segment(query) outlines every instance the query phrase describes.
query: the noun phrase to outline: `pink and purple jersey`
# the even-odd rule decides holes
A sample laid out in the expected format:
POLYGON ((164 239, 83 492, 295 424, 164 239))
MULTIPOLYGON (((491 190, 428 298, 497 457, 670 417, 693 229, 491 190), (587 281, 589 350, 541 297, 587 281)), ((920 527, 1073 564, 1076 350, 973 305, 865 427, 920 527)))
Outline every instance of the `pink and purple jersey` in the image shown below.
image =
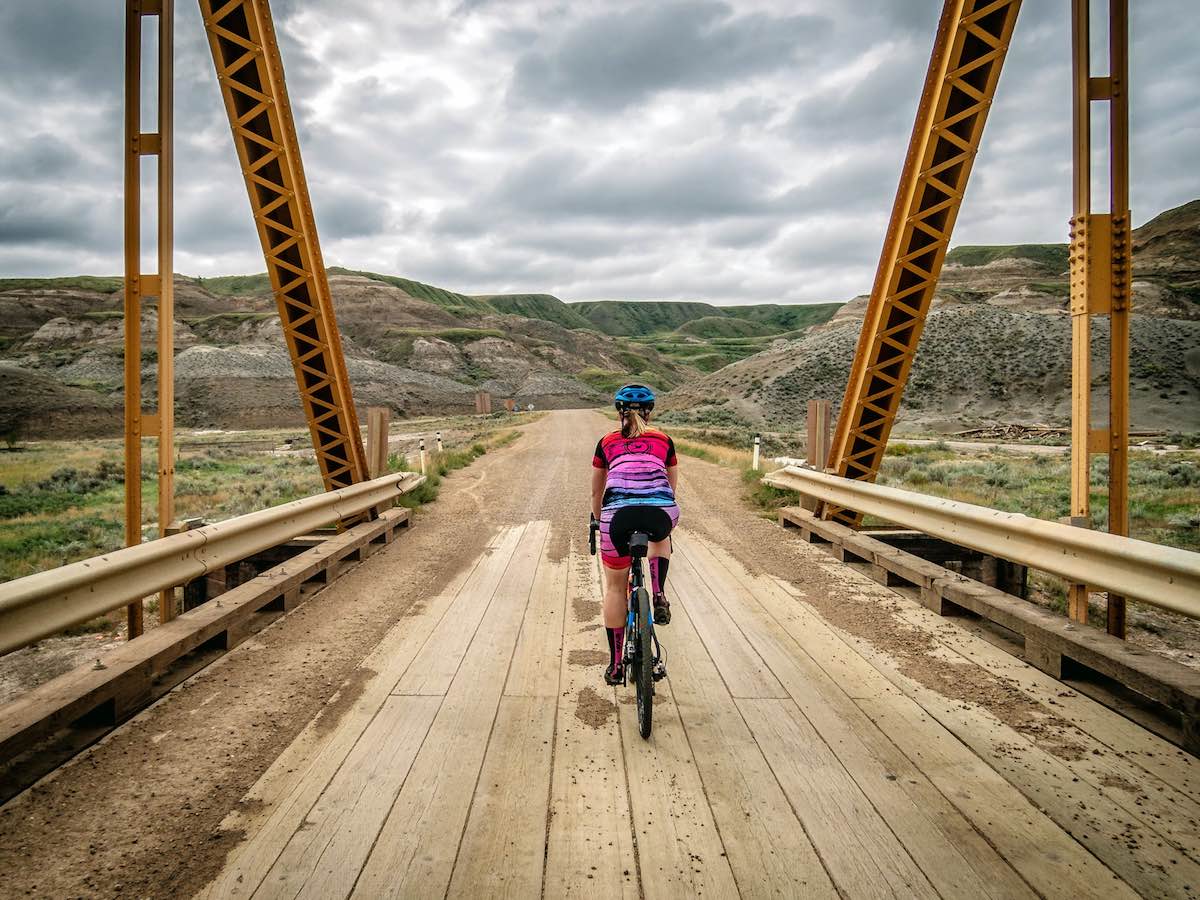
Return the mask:
POLYGON ((617 431, 606 435, 598 441, 592 467, 607 470, 600 520, 601 558, 606 567, 617 569, 629 567, 630 558, 619 553, 612 541, 610 527, 616 511, 622 507, 636 505, 661 507, 670 518, 673 526, 678 523, 680 514, 667 475, 667 468, 678 465, 673 440, 659 431, 647 431, 637 438, 625 438, 617 431))
POLYGON ((675 448, 671 438, 659 431, 649 430, 635 438, 624 438, 618 430, 601 438, 596 447, 592 467, 608 470, 602 503, 604 509, 632 505, 674 506, 676 501, 667 476, 667 468, 677 465, 675 448))

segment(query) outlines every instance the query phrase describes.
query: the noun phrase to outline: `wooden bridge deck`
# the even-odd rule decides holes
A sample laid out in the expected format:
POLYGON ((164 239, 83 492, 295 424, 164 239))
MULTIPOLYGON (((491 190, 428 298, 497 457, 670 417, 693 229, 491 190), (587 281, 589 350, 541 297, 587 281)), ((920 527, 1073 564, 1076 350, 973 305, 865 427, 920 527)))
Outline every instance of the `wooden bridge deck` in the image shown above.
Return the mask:
POLYGON ((660 633, 668 653, 669 679, 659 684, 652 740, 638 737, 631 689, 603 686, 597 571, 585 548, 554 559, 546 522, 533 522, 498 532, 485 554, 393 629, 338 698, 267 771, 226 827, 246 835, 206 894, 217 897, 731 897, 735 896, 966 897, 1194 896, 1200 882, 1200 768, 1183 752, 970 633, 889 593, 903 619, 931 635, 935 654, 969 672, 980 667, 1001 675, 1007 692, 1054 710, 1053 720, 1017 720, 966 700, 949 699, 910 675, 905 662, 838 630, 818 615, 794 585, 748 572, 724 551, 681 529, 671 570, 674 622, 660 633))

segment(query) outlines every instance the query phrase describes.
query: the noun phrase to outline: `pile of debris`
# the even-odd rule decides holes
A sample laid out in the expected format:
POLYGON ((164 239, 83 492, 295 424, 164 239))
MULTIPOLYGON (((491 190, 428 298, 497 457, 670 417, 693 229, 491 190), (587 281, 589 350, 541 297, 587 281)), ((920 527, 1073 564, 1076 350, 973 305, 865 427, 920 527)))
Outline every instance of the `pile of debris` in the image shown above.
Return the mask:
MULTIPOLYGON (((991 425, 953 433, 951 437, 964 439, 1012 442, 1069 436, 1071 432, 1071 428, 1039 424, 997 423, 991 425)), ((1130 431, 1130 438, 1160 438, 1164 436, 1163 431, 1130 431)))

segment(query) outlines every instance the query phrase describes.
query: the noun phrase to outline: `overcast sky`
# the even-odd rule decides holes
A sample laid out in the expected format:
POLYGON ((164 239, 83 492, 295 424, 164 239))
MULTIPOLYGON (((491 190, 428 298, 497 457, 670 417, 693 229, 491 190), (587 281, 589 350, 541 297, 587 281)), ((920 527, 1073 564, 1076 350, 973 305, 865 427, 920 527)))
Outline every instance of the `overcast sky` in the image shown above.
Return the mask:
MULTIPOLYGON (((703 299, 724 303, 841 300, 869 290, 940 12, 940 0, 800 0, 624 2, 277 0, 273 6, 326 263, 403 275, 465 292, 551 292, 565 299, 703 299)), ((0 276, 121 272, 122 9, 120 0, 3 3, 0 32, 0 276)), ((1070 209, 1069 0, 1026 0, 953 243, 1064 242, 1070 209)), ((254 272, 264 268, 196 4, 177 4, 176 271, 202 275, 254 272)), ((1142 0, 1132 3, 1132 203, 1136 222, 1200 195, 1200 5, 1193 0, 1142 0)))

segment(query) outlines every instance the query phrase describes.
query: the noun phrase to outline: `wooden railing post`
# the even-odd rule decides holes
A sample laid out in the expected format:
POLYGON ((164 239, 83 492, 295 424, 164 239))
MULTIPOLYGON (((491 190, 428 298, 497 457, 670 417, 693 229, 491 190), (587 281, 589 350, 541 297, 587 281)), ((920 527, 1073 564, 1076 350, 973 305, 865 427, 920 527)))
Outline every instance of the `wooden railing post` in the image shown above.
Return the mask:
POLYGON ((389 445, 388 441, 389 411, 386 407, 371 407, 368 411, 367 461, 370 478, 377 478, 387 474, 388 466, 389 445))
MULTIPOLYGON (((806 460, 809 466, 823 472, 827 464, 832 441, 831 432, 831 401, 817 399, 808 401, 807 412, 806 460)), ((808 497, 802 497, 802 506, 810 511, 814 511, 820 506, 818 502, 808 497)))

